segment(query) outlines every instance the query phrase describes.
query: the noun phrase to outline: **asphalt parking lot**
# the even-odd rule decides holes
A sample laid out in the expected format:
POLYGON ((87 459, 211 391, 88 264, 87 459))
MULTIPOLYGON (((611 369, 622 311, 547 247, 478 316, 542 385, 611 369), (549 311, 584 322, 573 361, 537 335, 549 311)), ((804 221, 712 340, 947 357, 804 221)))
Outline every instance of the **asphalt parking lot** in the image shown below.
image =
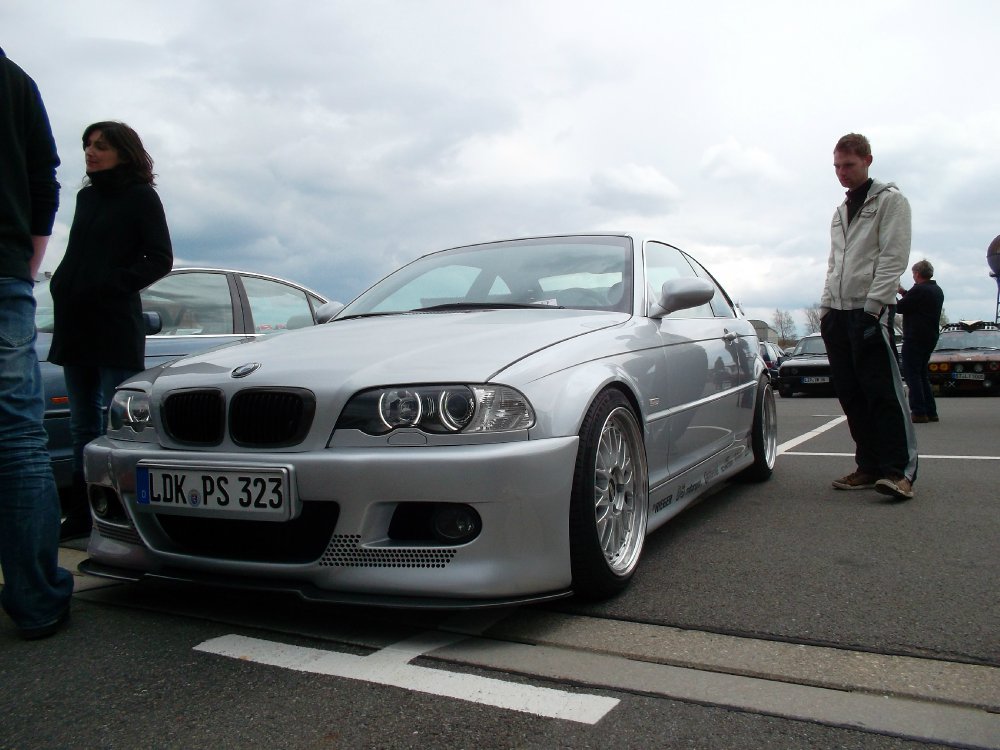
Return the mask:
MULTIPOLYGON (((997 417, 1000 400, 975 398, 941 399, 941 422, 916 426, 922 456, 915 500, 897 504, 872 491, 840 492, 828 484, 851 469, 850 440, 836 399, 797 396, 778 400, 780 454, 773 479, 763 484, 727 484, 650 537, 637 575, 626 593, 600 604, 569 600, 496 612, 429 614, 307 604, 287 598, 162 584, 122 586, 80 576, 71 628, 48 642, 20 644, 1 615, 0 680, 12 688, 0 695, 0 748, 83 746, 130 747, 145 743, 167 747, 522 747, 649 746, 871 748, 1000 747, 1000 611, 997 417), (590 725, 546 713, 536 691, 556 687, 559 703, 596 701, 608 710, 590 725), (471 698, 477 679, 490 688, 471 698), (444 684, 465 679, 455 693, 444 684), (427 674, 437 687, 418 684, 427 674)), ((85 553, 76 545, 62 549, 63 564, 74 565, 85 553)))
POLYGON ((829 483, 854 469, 852 443, 836 398, 798 396, 778 400, 780 454, 772 480, 762 485, 730 485, 673 521, 650 538, 642 564, 630 589, 613 601, 594 605, 566 604, 567 611, 801 643, 828 644, 882 653, 929 656, 1000 666, 1000 419, 1000 400, 992 398, 939 398, 940 423, 914 425, 921 456, 914 500, 898 504, 873 491, 837 491, 829 483))

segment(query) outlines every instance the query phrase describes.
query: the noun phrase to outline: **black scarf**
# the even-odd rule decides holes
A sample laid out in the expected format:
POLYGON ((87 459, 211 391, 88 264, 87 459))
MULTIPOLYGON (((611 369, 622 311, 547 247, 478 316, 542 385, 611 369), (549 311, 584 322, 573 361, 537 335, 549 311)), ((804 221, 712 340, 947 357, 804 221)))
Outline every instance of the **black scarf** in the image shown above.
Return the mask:
POLYGON ((115 192, 123 187, 132 183, 134 179, 127 165, 120 164, 110 169, 93 172, 87 172, 87 177, 95 188, 102 192, 115 192))
POLYGON ((848 223, 850 223, 856 215, 867 198, 867 194, 873 182, 873 178, 869 178, 866 182, 854 189, 847 191, 846 198, 848 213, 848 223))

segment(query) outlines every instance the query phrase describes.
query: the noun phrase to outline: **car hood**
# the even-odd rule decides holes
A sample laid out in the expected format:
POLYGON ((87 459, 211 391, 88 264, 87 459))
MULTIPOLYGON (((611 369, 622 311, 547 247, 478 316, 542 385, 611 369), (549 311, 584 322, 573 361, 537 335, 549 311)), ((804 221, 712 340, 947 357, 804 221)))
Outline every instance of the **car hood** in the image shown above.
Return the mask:
MULTIPOLYGON (((244 378, 240 386, 296 386, 325 391, 331 387, 353 389, 399 383, 438 382, 488 382, 509 365, 564 341, 624 323, 631 316, 621 313, 544 309, 406 314, 333 321, 324 325, 269 336, 181 359, 160 370, 156 378, 157 388, 191 387, 228 381, 234 368, 255 363, 261 365, 244 378)), ((565 363, 553 362, 553 369, 565 363)))
POLYGON ((828 365, 829 361, 827 355, 802 355, 788 358, 781 363, 778 369, 783 369, 789 367, 799 367, 817 365, 828 365))
POLYGON ((52 334, 50 333, 39 331, 36 337, 35 349, 39 360, 41 362, 47 361, 52 339, 52 334))
POLYGON ((949 350, 935 351, 930 355, 930 361, 939 362, 959 362, 985 360, 994 360, 1000 357, 1000 350, 994 349, 965 349, 961 350, 949 350))

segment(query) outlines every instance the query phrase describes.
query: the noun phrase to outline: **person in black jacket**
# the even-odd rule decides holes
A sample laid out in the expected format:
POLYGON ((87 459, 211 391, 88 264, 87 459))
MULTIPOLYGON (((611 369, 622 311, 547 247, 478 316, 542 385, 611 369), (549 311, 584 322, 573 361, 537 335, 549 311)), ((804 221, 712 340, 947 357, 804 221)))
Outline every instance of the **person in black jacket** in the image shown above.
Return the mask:
POLYGON ((173 254, 163 206, 154 188, 153 162, 135 130, 120 122, 98 122, 87 127, 82 137, 88 181, 79 192, 65 255, 49 283, 54 306, 54 328, 49 360, 63 366, 69 399, 74 456, 73 486, 60 536, 64 540, 87 535, 91 521, 82 468, 83 446, 103 433, 106 425, 105 411, 119 383, 144 369, 145 332, 139 292, 172 270, 173 254))
POLYGON ((937 422, 939 419, 928 373, 929 360, 938 340, 944 297, 943 291, 933 279, 934 267, 926 260, 921 260, 911 267, 914 286, 908 291, 900 286, 897 293, 902 295, 897 304, 897 312, 903 316, 902 367, 904 376, 908 386, 908 399, 913 423, 937 422))
POLYGON ((46 446, 47 438, 43 425, 44 395, 35 344, 36 335, 33 285, 51 233, 58 206, 59 189, 55 170, 60 163, 47 114, 35 82, 0 50, 0 559, 4 580, 0 602, 24 639, 35 639, 53 635, 68 621, 74 576, 58 565, 59 499, 46 446))

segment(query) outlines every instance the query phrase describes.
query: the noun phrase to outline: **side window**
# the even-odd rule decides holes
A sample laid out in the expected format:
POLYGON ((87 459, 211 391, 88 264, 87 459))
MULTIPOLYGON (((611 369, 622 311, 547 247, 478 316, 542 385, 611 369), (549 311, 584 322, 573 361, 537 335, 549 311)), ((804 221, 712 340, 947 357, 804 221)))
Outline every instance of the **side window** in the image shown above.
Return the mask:
POLYGON ((163 327, 157 336, 229 334, 234 332, 232 303, 228 281, 226 274, 214 272, 181 272, 168 275, 141 292, 142 307, 144 311, 159 313, 163 327))
MULTIPOLYGON (((696 277, 695 271, 679 250, 671 246, 653 242, 647 242, 645 251, 647 294, 651 302, 659 297, 663 283, 674 278, 691 278, 696 277)), ((681 318, 713 318, 715 314, 709 302, 698 307, 676 311, 665 316, 672 319, 681 318)))
POLYGON ((732 318, 736 317, 735 311, 731 301, 728 296, 714 278, 700 263, 690 256, 684 254, 686 259, 689 261, 698 276, 710 282, 715 288, 715 294, 709 303, 716 317, 732 318))
POLYGON ((249 303, 255 332, 266 334, 313 325, 315 322, 312 309, 305 292, 289 285, 268 279, 240 275, 249 303))

